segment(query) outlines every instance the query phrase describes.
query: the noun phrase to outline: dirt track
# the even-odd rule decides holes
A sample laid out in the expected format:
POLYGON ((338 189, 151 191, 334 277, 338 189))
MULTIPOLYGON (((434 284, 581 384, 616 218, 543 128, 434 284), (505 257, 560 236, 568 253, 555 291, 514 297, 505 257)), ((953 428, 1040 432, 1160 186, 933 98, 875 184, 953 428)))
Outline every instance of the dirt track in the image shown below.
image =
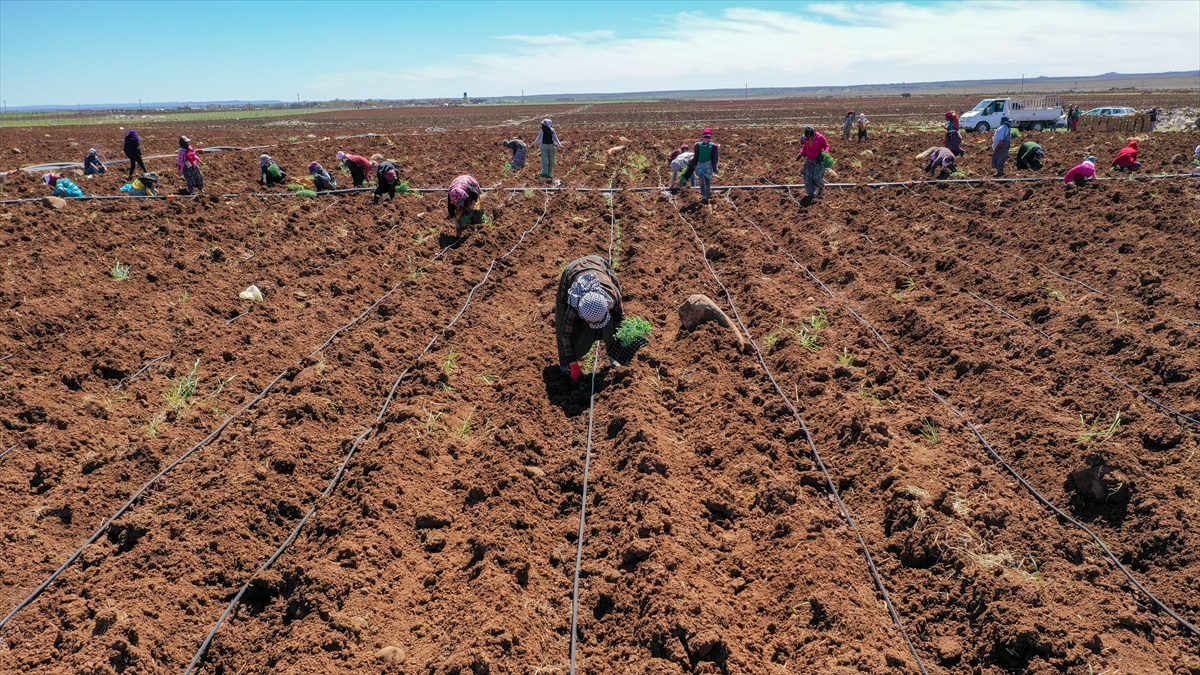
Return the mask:
MULTIPOLYGON (((553 295, 562 263, 588 253, 608 255, 614 228, 627 310, 656 324, 651 344, 630 367, 605 372, 599 381, 579 615, 582 673, 917 672, 796 424, 752 353, 738 353, 725 328, 681 329, 674 309, 693 292, 727 303, 703 263, 690 223, 782 388, 794 399, 873 555, 907 632, 932 673, 1200 673, 1197 640, 1146 602, 1082 532, 1058 521, 985 453, 969 429, 929 393, 931 387, 967 416, 1006 460, 1050 500, 1087 524, 1157 597, 1194 624, 1200 616, 1196 553, 1200 439, 1195 428, 1137 398, 1103 369, 1193 418, 1199 411, 1200 291, 1195 282, 1200 189, 1188 179, 1168 181, 835 190, 806 210, 786 191, 738 192, 703 206, 695 194, 619 193, 611 205, 599 194, 488 194, 483 203, 495 220, 453 249, 437 194, 373 207, 365 194, 329 198, 72 203, 61 212, 24 204, 0 210, 5 255, 0 410, 9 455, 0 460, 0 595, 5 613, 43 580, 140 486, 284 373, 264 399, 174 470, 0 634, 0 671, 180 673, 236 591, 280 544, 328 483, 355 437, 373 423, 395 380, 523 232, 545 217, 475 293, 461 318, 403 380, 383 423, 358 451, 340 485, 272 570, 260 576, 207 655, 202 672, 565 673, 588 398, 564 384, 553 361, 553 295), (1101 504, 1084 496, 1070 473, 1098 465, 1109 471, 1101 504), (175 412, 163 394, 198 361, 199 392, 175 412), (821 309, 830 320, 813 352, 789 332, 821 309), (398 283, 400 289, 320 353, 311 352, 398 283), (1088 431, 1108 429, 1119 410, 1123 425, 1109 440, 1079 440, 1088 431), (106 276, 114 258, 134 266, 125 283, 106 276), (236 295, 253 282, 267 299, 252 307, 236 295), (118 382, 165 353, 173 354, 115 391, 118 382), (378 660, 389 644, 404 654, 391 665, 378 660), (848 310, 874 325, 889 349, 848 310)), ((325 122, 311 132, 236 123, 189 136, 214 144, 290 143, 270 153, 292 172, 343 149, 398 158, 411 185, 436 188, 465 170, 487 185, 536 185, 536 154, 523 174, 505 174, 499 141, 512 130, 454 128, 503 124, 506 115, 454 109, 433 133, 380 112, 325 122), (331 140, 339 127, 386 138, 331 140)), ((558 173, 569 186, 660 186, 665 153, 695 132, 579 118, 606 128, 573 134, 570 115, 555 115, 565 141, 558 173)), ((791 128, 719 127, 725 183, 793 182, 799 175, 791 128)), ((922 178, 914 155, 940 136, 901 128, 847 147, 830 130, 840 179, 852 182, 922 178)), ((205 156, 211 193, 257 191, 255 152, 205 156)), ((1086 155, 1114 153, 1124 138, 1043 133, 1052 175, 1086 155)), ((1141 147, 1148 171, 1172 170, 1171 157, 1197 145, 1197 134, 1152 134, 1141 147)), ((61 159, 37 132, 5 130, 3 147, 30 146, 27 157, 61 159)), ((36 175, 0 180, 0 199, 43 194, 36 175)), ((984 176, 989 162, 971 134, 964 169, 984 176)), ((84 186, 113 194, 125 177, 119 169, 84 186)), ((83 140, 79 128, 49 132, 83 140)))

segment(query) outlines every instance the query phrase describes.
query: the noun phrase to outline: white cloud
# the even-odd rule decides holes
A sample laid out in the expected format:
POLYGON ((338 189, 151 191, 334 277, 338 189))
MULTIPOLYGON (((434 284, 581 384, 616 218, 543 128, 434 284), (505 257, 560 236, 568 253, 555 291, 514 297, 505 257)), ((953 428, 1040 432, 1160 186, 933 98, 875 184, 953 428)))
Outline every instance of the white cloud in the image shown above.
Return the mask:
POLYGON ((494 52, 460 55, 437 67, 406 68, 392 73, 340 73, 317 77, 318 88, 331 91, 366 85, 378 96, 419 97, 466 90, 475 95, 510 95, 524 89, 527 94, 736 87, 747 81, 752 86, 808 86, 987 78, 1085 75, 1113 71, 1130 73, 1200 69, 1200 14, 1194 1, 1153 3, 1013 2, 963 2, 928 5, 893 3, 829 2, 811 5, 796 13, 746 8, 729 9, 716 16, 695 12, 675 14, 654 37, 621 38, 609 31, 543 35, 500 35, 504 47, 494 52))

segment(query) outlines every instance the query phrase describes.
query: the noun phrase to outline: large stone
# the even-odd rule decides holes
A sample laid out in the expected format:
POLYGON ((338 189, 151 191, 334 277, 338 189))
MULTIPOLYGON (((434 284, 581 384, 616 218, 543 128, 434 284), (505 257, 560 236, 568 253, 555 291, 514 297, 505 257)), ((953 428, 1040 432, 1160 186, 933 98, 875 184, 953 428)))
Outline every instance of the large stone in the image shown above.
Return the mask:
POLYGON ((401 664, 405 662, 407 657, 405 651, 402 647, 392 645, 388 645, 379 650, 376 654, 376 660, 386 664, 401 664))
POLYGON ((1083 496, 1095 503, 1125 504, 1129 502, 1133 486, 1130 478, 1124 473, 1115 467, 1103 463, 1092 467, 1075 471, 1070 475, 1077 491, 1083 496))
POLYGON ((50 208, 57 209, 62 209, 67 205, 67 201, 65 199, 53 196, 47 196, 42 199, 42 204, 50 208))
POLYGON ((693 294, 679 307, 678 312, 682 325, 690 331, 700 324, 709 321, 716 321, 722 326, 731 330, 734 334, 740 351, 745 348, 745 340, 739 329, 729 318, 722 309, 715 304, 708 296, 701 294, 693 294))

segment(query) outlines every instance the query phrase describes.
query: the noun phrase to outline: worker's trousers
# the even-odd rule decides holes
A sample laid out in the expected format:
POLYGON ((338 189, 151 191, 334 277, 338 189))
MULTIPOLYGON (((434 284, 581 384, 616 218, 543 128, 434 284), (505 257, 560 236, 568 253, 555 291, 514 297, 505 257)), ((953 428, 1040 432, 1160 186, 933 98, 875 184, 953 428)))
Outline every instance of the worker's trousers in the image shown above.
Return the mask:
POLYGON ((556 147, 552 144, 541 144, 541 152, 542 174, 547 177, 552 177, 556 158, 556 147))

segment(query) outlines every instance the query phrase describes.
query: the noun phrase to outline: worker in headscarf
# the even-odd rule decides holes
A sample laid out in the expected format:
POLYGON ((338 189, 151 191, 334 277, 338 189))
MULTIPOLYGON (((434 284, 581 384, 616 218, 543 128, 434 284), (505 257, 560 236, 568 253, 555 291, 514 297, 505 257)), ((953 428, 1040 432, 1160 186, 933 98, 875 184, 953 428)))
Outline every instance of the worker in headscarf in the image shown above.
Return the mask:
POLYGON ((177 167, 184 177, 186 182, 186 188, 182 193, 190 195, 203 190, 204 185, 202 173, 199 168, 200 161, 198 153, 192 145, 190 139, 185 136, 181 136, 179 142, 179 149, 177 155, 177 167))
POLYGON ((49 187, 53 188, 52 196, 64 198, 81 198, 85 196, 82 190, 71 181, 60 175, 52 173, 48 173, 43 176, 43 180, 49 187))
POLYGON ((855 114, 853 110, 849 110, 846 115, 843 122, 843 140, 847 141, 850 140, 851 135, 855 120, 855 114))
POLYGON ((394 201, 396 190, 400 182, 397 166, 393 162, 385 160, 376 165, 376 178, 377 184, 374 194, 373 203, 378 204, 382 196, 385 194, 389 195, 389 201, 394 201))
POLYGON ((719 154, 720 146, 712 142, 712 127, 706 127, 702 133, 702 140, 693 147, 693 155, 689 164, 689 174, 698 179, 703 201, 706 202, 710 199, 712 178, 715 173, 719 172, 719 154))
POLYGON ((1093 180, 1096 174, 1095 161, 1095 157, 1088 157, 1085 161, 1069 170, 1064 177, 1064 183, 1068 184, 1073 183, 1077 186, 1082 186, 1086 181, 1093 180))
POLYGON ((284 184, 286 181, 286 174, 271 156, 264 154, 260 156, 260 169, 261 175, 259 183, 268 187, 278 184, 284 184))
POLYGON ((859 113, 857 120, 857 139, 860 143, 866 141, 868 137, 868 127, 869 123, 864 113, 859 113))
POLYGON ((133 179, 135 165, 141 169, 142 173, 147 173, 143 158, 140 138, 136 131, 131 129, 125 137, 123 150, 130 163, 129 180, 133 179))
POLYGON ((603 257, 591 255, 570 262, 561 275, 556 297, 555 314, 555 329, 560 369, 571 378, 572 382, 578 382, 583 373, 579 359, 585 356, 595 342, 603 340, 610 358, 618 352, 618 342, 615 337, 616 330, 624 319, 621 289, 612 266, 603 257))
POLYGON ((541 154, 542 172, 540 177, 552 178, 556 157, 556 148, 563 147, 552 125, 552 119, 543 119, 538 135, 534 140, 532 146, 539 147, 541 154))
POLYGON ((1137 161, 1138 149, 1138 142, 1135 138, 1129 141, 1128 145, 1119 151, 1112 162, 1112 169, 1116 169, 1129 172, 1137 170, 1141 168, 1141 163, 1137 161))
MULTIPOLYGON (((679 149, 672 151, 669 157, 669 166, 672 171, 671 186, 674 188, 679 186, 679 176, 690 164, 694 154, 691 150, 689 145, 685 143, 679 149)), ((690 184, 693 189, 696 185, 694 173, 690 175, 690 184)))
POLYGON ((993 135, 992 144, 993 153, 992 166, 996 171, 995 177, 1000 177, 1004 176, 1004 169, 1011 146, 1012 135, 1010 127, 1010 120, 1006 117, 1002 117, 999 125, 993 135))
POLYGON ((315 191, 331 191, 337 189, 336 181, 326 169, 319 163, 314 161, 308 165, 309 174, 313 177, 315 191))
POLYGON ((936 172, 938 179, 946 179, 957 170, 955 156, 949 148, 943 147, 937 147, 929 156, 929 161, 924 170, 933 176, 936 172))
POLYGON ((92 148, 89 152, 84 161, 84 171, 85 175, 89 176, 97 174, 102 174, 106 172, 106 168, 96 149, 92 148))
POLYGON ((1042 161, 1044 157, 1044 152, 1042 148, 1038 143, 1031 141, 1027 141, 1020 146, 1016 158, 1017 169, 1038 171, 1042 169, 1042 161))
POLYGON ((505 140, 501 144, 512 151, 512 157, 509 163, 510 170, 514 171, 518 171, 524 168, 526 161, 528 148, 526 144, 523 140, 514 138, 514 139, 505 140))
POLYGON ((339 161, 348 169, 352 177, 353 185, 356 188, 362 187, 366 180, 369 173, 374 167, 371 161, 365 157, 344 152, 339 151, 336 156, 339 161))
POLYGON ((160 179, 158 175, 154 173, 146 173, 133 180, 130 185, 122 188, 129 196, 156 196, 156 190, 158 182, 160 179))
POLYGON ((469 217, 476 209, 479 197, 482 193, 481 186, 473 176, 463 174, 457 177, 451 182, 448 193, 448 217, 454 220, 456 229, 455 233, 456 237, 460 237, 469 217))
POLYGON ((807 197, 819 197, 823 196, 825 168, 821 161, 821 153, 827 151, 830 147, 826 137, 817 131, 810 125, 805 127, 800 151, 797 156, 797 160, 804 158, 803 179, 807 197))
POLYGON ((965 154, 961 147, 962 140, 959 117, 952 109, 945 112, 946 124, 946 134, 943 146, 949 148, 956 157, 963 157, 965 154))

